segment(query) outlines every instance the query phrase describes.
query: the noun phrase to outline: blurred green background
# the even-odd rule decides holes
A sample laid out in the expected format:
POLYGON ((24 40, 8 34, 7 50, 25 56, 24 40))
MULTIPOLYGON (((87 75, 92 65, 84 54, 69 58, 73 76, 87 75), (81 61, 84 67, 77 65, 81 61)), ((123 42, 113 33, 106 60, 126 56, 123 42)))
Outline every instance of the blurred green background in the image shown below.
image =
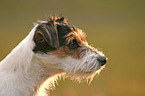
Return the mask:
POLYGON ((40 19, 41 20, 46 20, 49 16, 53 16, 57 15, 62 14, 68 18, 68 22, 82 29, 87 33, 87 39, 90 44, 97 48, 104 51, 105 54, 109 59, 105 69, 101 73, 101 74, 96 76, 90 85, 83 83, 79 84, 75 82, 68 79, 63 80, 59 80, 55 90, 50 91, 50 96, 145 96, 145 0, 0 0, 0 61, 26 36, 33 27, 33 23, 40 19))

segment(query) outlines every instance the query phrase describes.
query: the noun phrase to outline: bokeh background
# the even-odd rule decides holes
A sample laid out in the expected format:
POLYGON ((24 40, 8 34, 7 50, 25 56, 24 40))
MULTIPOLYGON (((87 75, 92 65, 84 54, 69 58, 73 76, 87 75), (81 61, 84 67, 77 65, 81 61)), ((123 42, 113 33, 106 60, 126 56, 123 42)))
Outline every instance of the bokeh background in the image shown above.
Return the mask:
POLYGON ((46 20, 49 16, 53 16, 57 15, 62 14, 68 18, 68 22, 82 29, 87 33, 87 39, 89 43, 93 45, 93 46, 102 50, 109 59, 105 69, 101 73, 101 74, 96 76, 90 85, 83 83, 77 83, 68 79, 63 80, 59 80, 55 90, 50 91, 50 96, 145 96, 145 0, 0 0, 0 61, 26 36, 33 27, 33 23, 40 19, 41 20, 46 20))

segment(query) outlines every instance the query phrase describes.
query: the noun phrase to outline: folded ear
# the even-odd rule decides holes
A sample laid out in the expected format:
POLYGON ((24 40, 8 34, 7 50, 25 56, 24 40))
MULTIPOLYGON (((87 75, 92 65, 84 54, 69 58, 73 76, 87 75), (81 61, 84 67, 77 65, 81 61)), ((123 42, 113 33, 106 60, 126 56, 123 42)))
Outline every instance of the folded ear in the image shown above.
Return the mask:
POLYGON ((35 53, 39 51, 40 52, 41 52, 45 53, 50 51, 55 50, 58 48, 59 48, 59 42, 56 26, 54 24, 50 23, 45 23, 47 24, 42 24, 38 26, 35 32, 33 40, 34 40, 35 44, 35 46, 33 50, 35 53))

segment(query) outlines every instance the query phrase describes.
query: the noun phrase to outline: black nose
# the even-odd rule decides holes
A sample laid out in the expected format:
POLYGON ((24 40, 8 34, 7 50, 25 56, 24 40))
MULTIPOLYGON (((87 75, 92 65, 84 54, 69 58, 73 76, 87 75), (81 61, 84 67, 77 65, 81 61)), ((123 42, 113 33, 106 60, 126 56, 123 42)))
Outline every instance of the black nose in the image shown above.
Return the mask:
POLYGON ((97 59, 101 64, 101 66, 105 65, 107 61, 107 58, 103 56, 101 56, 97 59))

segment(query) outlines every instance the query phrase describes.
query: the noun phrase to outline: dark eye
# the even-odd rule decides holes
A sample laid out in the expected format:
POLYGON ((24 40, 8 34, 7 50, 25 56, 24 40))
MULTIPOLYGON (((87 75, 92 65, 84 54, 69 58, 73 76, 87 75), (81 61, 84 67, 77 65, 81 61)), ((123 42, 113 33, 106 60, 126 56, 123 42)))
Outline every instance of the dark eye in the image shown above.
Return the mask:
POLYGON ((80 47, 77 41, 75 39, 67 45, 70 49, 78 49, 76 48, 80 47))

